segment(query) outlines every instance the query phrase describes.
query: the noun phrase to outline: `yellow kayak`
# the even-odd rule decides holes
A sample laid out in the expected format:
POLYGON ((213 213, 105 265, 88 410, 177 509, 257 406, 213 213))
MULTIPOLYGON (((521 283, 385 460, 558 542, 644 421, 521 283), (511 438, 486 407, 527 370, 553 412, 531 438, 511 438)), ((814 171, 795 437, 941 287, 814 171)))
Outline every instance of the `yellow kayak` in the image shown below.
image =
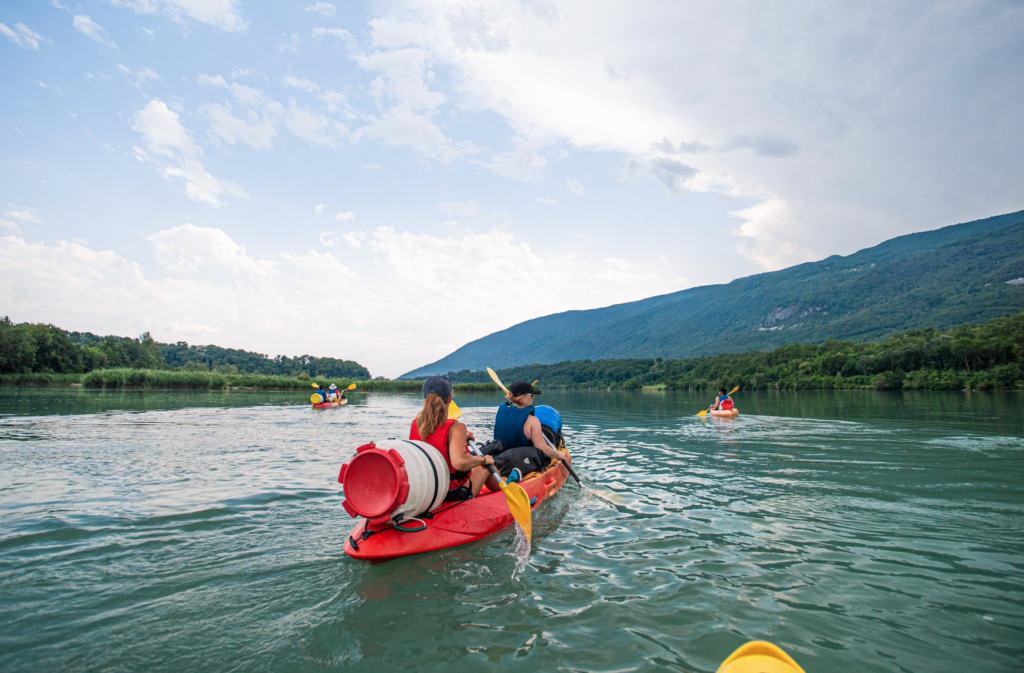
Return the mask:
POLYGON ((752 641, 742 646, 726 659, 718 669, 716 673, 805 673, 803 669, 785 652, 780 648, 767 641, 752 641))

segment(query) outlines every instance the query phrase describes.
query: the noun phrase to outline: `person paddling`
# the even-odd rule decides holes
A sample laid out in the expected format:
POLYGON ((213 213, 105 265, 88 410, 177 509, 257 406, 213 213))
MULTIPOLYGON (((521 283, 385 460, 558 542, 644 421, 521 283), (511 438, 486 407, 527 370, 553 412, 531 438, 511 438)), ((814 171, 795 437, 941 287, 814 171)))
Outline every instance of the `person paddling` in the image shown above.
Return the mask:
POLYGON ((450 483, 446 502, 465 500, 478 495, 484 484, 492 491, 499 491, 497 479, 483 466, 495 464, 493 456, 475 456, 467 450, 468 440, 476 439, 463 423, 448 418, 449 405, 452 400, 453 391, 451 381, 446 376, 434 375, 425 380, 422 388, 424 400, 420 413, 412 423, 409 439, 426 442, 441 453, 449 469, 450 483))
POLYGON ((329 387, 328 398, 329 401, 339 402, 345 398, 344 391, 339 391, 336 384, 332 383, 329 387))
POLYGON ((567 461, 568 453, 551 448, 544 438, 540 421, 535 416, 533 403, 534 397, 542 392, 526 381, 516 381, 509 386, 507 396, 508 402, 498 407, 494 429, 494 440, 501 443, 505 450, 494 456, 496 466, 502 475, 507 475, 510 481, 518 481, 528 472, 543 468, 553 460, 567 461))
POLYGON ((719 394, 710 408, 711 411, 729 411, 734 409, 734 403, 724 387, 719 389, 719 394))

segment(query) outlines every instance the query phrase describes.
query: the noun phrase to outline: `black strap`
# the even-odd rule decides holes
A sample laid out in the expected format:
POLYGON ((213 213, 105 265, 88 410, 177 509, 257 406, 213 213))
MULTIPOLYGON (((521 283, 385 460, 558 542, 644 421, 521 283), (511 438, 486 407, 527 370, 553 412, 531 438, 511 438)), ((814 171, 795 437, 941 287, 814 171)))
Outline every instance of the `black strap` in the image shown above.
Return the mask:
POLYGON ((430 506, 433 506, 438 495, 439 488, 439 484, 436 466, 434 464, 424 449, 413 441, 409 440, 402 440, 410 444, 419 450, 423 454, 431 468, 434 480, 434 489, 433 496, 430 502, 430 506))

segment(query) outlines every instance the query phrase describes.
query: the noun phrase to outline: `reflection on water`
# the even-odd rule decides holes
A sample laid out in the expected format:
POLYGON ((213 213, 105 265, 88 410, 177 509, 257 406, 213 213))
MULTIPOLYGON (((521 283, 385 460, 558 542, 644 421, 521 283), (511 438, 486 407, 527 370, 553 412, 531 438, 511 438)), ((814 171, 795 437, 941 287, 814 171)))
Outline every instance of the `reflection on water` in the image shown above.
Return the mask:
MULTIPOLYGON (((738 419, 695 419, 711 399, 679 393, 544 392, 544 401, 561 410, 578 472, 589 487, 614 494, 611 503, 570 482, 536 510, 530 556, 515 554, 515 529, 461 548, 373 565, 351 561, 340 550, 353 521, 342 512, 336 471, 361 442, 403 435, 418 405, 418 395, 354 395, 346 408, 313 413, 297 393, 126 393, 0 389, 0 670, 320 670, 331 667, 448 671, 482 666, 529 670, 711 670, 746 639, 765 638, 784 646, 808 671, 1014 671, 1024 669, 1024 418, 1021 395, 867 393, 737 394, 738 419)), ((480 435, 489 432, 499 395, 459 395, 467 423, 480 435)))

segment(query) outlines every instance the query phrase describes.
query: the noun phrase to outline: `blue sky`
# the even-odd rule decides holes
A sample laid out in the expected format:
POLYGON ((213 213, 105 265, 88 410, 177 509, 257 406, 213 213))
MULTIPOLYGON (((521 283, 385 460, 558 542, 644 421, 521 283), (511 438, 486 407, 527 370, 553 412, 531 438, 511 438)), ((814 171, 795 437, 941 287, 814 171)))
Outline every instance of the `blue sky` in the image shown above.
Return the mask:
POLYGON ((872 245, 894 236, 1024 208, 1024 86, 1024 7, 1019 2, 863 3, 852 9, 809 3, 384 2, 368 3, 115 0, 108 2, 8 2, 0 11, 0 314, 74 329, 239 347, 274 354, 310 353, 358 360, 377 374, 392 376, 441 357, 471 339, 553 311, 595 307, 731 279, 872 245))

